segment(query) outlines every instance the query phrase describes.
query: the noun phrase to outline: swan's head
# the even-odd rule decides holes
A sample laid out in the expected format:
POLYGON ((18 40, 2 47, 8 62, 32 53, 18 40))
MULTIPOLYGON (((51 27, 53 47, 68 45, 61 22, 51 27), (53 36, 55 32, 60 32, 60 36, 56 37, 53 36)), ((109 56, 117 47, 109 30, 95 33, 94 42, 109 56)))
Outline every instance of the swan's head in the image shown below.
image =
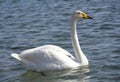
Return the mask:
POLYGON ((84 19, 91 19, 93 18, 89 16, 85 13, 79 10, 76 10, 73 14, 73 16, 72 16, 75 20, 84 19))

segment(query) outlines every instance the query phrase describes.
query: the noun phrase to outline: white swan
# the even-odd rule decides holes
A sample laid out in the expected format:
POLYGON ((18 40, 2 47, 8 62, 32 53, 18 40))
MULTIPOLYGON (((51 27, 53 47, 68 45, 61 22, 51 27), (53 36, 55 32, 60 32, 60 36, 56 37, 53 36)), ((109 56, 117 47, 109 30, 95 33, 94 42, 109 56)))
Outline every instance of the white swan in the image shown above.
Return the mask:
POLYGON ((82 19, 91 19, 91 17, 90 17, 85 13, 81 11, 77 10, 73 13, 73 14, 71 18, 71 33, 72 43, 76 58, 74 57, 68 52, 60 47, 53 45, 46 45, 31 49, 26 50, 21 53, 22 54, 17 54, 15 53, 11 54, 11 56, 17 59, 22 62, 27 69, 30 70, 38 71, 39 72, 49 70, 59 70, 64 69, 77 67, 87 65, 89 64, 88 60, 84 54, 83 53, 80 47, 77 34, 76 28, 76 24, 77 20, 82 19))

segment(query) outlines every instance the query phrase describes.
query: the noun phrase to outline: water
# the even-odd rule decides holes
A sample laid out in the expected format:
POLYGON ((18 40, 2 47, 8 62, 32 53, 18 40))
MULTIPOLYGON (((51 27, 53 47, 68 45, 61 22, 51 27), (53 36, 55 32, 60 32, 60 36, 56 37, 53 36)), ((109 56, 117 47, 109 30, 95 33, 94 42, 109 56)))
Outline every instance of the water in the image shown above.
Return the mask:
POLYGON ((120 51, 120 7, 120 0, 58 0, 4 0, 0 0, 0 82, 119 82, 120 80, 120 55, 119 57, 120 51), (83 68, 67 70, 59 71, 52 71, 46 72, 43 74, 38 73, 30 71, 27 71, 21 64, 21 63, 11 57, 10 54, 14 52, 19 53, 23 50, 35 47, 46 44, 54 44, 62 47, 72 53, 74 53, 73 52, 70 39, 70 17, 72 12, 77 9, 78 10, 79 9, 84 11, 94 18, 93 20, 83 20, 79 21, 78 26, 78 31, 80 43, 83 51, 85 53, 89 60, 90 64, 89 68, 83 68))

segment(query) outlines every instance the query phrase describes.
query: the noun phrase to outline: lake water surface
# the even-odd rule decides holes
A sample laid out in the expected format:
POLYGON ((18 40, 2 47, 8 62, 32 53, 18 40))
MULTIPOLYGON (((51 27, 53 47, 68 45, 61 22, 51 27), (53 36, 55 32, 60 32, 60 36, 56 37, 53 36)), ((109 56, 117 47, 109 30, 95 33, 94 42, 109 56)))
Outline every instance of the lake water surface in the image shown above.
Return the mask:
POLYGON ((120 0, 0 0, 0 82, 120 82, 120 0), (70 20, 71 14, 76 10, 80 10, 84 11, 94 18, 93 20, 83 20, 79 21, 77 25, 78 27, 78 32, 80 44, 83 51, 86 55, 89 60, 90 63, 89 68, 83 67, 82 67, 78 69, 72 69, 60 71, 49 71, 42 74, 31 71, 27 71, 21 64, 21 63, 10 56, 10 54, 14 52, 19 53, 24 50, 27 49, 47 44, 52 44, 57 45, 67 50, 73 54, 74 54, 71 43, 70 32, 70 20))

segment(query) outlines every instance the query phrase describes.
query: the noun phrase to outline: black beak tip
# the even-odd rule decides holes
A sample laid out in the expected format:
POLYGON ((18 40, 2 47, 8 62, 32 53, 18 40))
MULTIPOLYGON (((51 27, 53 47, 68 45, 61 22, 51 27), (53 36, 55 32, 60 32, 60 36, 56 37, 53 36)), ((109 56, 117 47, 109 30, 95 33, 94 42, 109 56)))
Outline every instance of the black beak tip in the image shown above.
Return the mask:
POLYGON ((87 18, 92 19, 94 18, 89 16, 89 17, 87 18))

